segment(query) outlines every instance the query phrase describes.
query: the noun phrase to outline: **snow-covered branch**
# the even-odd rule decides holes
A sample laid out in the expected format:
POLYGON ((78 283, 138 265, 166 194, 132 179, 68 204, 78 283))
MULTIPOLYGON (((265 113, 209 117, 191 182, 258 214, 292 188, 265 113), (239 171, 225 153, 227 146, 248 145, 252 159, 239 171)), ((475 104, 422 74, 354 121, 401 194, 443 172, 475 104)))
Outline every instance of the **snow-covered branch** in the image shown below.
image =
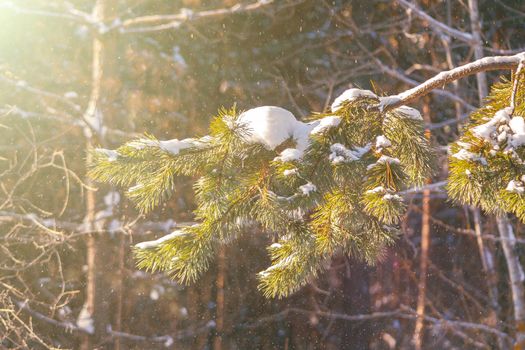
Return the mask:
POLYGON ((437 31, 446 34, 467 43, 471 43, 475 40, 472 34, 455 29, 437 20, 425 12, 421 9, 415 4, 409 1, 405 0, 398 0, 398 2, 401 6, 410 11, 418 17, 428 23, 428 25, 437 31))
POLYGON ((486 71, 508 69, 513 69, 517 68, 521 61, 525 60, 525 52, 510 56, 486 57, 450 70, 441 72, 432 78, 415 87, 397 95, 394 95, 383 98, 377 107, 382 110, 391 110, 411 102, 421 97, 426 95, 435 89, 462 78, 482 72, 486 71))

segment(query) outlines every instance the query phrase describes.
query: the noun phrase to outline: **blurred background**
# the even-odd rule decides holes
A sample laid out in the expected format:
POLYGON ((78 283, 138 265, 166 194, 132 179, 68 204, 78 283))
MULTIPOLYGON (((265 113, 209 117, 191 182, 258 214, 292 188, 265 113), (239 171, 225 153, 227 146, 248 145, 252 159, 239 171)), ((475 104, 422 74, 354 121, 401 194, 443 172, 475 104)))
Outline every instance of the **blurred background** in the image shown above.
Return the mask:
MULTIPOLYGON (((192 286, 181 286, 162 274, 150 274, 136 269, 131 254, 132 244, 160 237, 185 222, 193 221, 193 179, 177 179, 177 195, 148 216, 141 216, 117 190, 86 179, 86 149, 93 146, 113 147, 148 132, 162 140, 206 135, 209 121, 221 106, 246 109, 262 105, 277 105, 291 110, 298 119, 327 109, 334 97, 350 86, 369 89, 383 95, 400 93, 442 71, 486 56, 516 54, 525 48, 525 3, 520 0, 369 0, 169 0, 16 0, 0 2, 0 349, 399 349, 403 348, 478 349, 509 348, 516 331, 507 267, 494 219, 472 208, 451 205, 442 187, 447 174, 446 145, 456 139, 468 115, 500 75, 509 72, 493 72, 464 79, 417 101, 433 142, 440 151, 438 171, 427 190, 407 193, 408 211, 402 223, 403 236, 374 267, 341 255, 333 258, 325 274, 288 299, 266 300, 257 289, 256 273, 270 264, 265 247, 271 237, 255 231, 221 251, 207 274, 192 286)), ((522 225, 511 220, 516 233, 518 259, 523 253, 522 225)))

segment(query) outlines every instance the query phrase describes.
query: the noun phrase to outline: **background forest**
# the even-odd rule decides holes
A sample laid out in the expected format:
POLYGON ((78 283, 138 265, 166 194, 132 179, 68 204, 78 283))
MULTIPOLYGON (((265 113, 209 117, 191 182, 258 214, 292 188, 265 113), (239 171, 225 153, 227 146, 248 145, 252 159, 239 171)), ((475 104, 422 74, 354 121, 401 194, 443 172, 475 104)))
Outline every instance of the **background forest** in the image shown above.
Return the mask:
MULTIPOLYGON (((86 174, 86 158, 89 147, 114 148, 147 132, 162 140, 206 134, 211 119, 221 106, 243 110, 262 105, 276 105, 290 110, 298 119, 328 109, 334 98, 350 86, 373 90, 379 95, 398 94, 441 72, 486 56, 510 55, 525 51, 525 3, 520 0, 394 0, 390 1, 266 0, 98 0, 94 1, 0 0, 0 349, 293 349, 476 349, 511 348, 516 338, 524 337, 525 325, 515 321, 517 304, 525 310, 525 301, 512 299, 508 257, 502 250, 501 222, 473 207, 453 205, 446 194, 448 144, 458 139, 469 116, 503 74, 510 80, 509 71, 486 72, 454 82, 411 104, 422 112, 429 138, 438 151, 437 171, 424 189, 404 192, 408 211, 400 223, 402 236, 373 267, 346 255, 334 256, 327 271, 289 298, 267 299, 257 288, 256 273, 270 265, 266 247, 272 238, 254 229, 250 236, 222 249, 208 272, 196 283, 185 287, 161 273, 151 274, 137 269, 130 249, 135 243, 155 239, 194 219, 193 179, 176 179, 177 193, 165 204, 144 217, 114 188, 91 181, 86 174)), ((523 224, 509 216, 509 230, 519 266, 524 247, 523 224)))

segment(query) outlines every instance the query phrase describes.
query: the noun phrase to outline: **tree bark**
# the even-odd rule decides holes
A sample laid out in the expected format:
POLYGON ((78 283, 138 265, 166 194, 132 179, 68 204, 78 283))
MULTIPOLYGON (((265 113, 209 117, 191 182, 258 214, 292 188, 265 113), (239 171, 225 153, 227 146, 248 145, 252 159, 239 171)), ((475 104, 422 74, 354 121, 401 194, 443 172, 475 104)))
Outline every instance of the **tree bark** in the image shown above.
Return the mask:
POLYGON ((217 270, 216 289, 217 287, 216 296, 216 336, 214 339, 214 344, 213 346, 214 350, 221 350, 223 347, 224 319, 225 313, 225 297, 224 292, 225 280, 226 268, 225 247, 221 246, 218 253, 217 260, 217 270))
MULTIPOLYGON (((430 242, 430 219, 431 215, 430 204, 430 190, 426 188, 423 192, 422 205, 422 217, 421 238, 420 271, 418 285, 418 291, 417 306, 416 310, 417 316, 413 338, 414 349, 419 350, 422 348, 424 333, 424 326, 426 297, 427 276, 428 268, 428 258, 430 242)), ((423 118, 428 124, 430 121, 430 111, 428 102, 426 100, 423 106, 423 118)), ((427 138, 430 138, 430 132, 427 128, 426 133, 427 138)), ((427 183, 432 182, 428 178, 427 183)))
MULTIPOLYGON (((111 312, 110 308, 112 299, 112 278, 110 266, 114 263, 115 257, 112 241, 108 234, 96 232, 100 227, 100 223, 96 221, 97 194, 94 190, 88 189, 86 195, 86 215, 84 221, 86 230, 92 232, 87 238, 87 267, 85 308, 90 315, 94 329, 94 333, 81 339, 81 349, 91 349, 102 345, 107 337, 107 327, 111 321, 111 312)), ((107 38, 103 38, 101 34, 95 33, 93 38, 92 49, 91 90, 89 102, 83 117, 86 124, 84 131, 88 150, 98 144, 105 144, 104 132, 105 128, 103 117, 104 108, 111 96, 111 92, 105 91, 104 82, 108 75, 106 69, 111 58, 107 51, 107 38)), ((108 19, 113 9, 109 0, 97 0, 93 8, 92 18, 101 24, 108 19)), ((86 182, 91 189, 95 184, 88 178, 86 182)), ((88 152, 87 163, 91 161, 91 157, 88 152)))
POLYGON ((518 350, 525 349, 525 290, 523 284, 525 277, 523 269, 520 263, 518 254, 516 252, 515 236, 513 230, 507 215, 497 217, 497 223, 499 232, 502 239, 501 243, 505 256, 509 277, 512 296, 516 333, 516 337, 514 349, 518 350))

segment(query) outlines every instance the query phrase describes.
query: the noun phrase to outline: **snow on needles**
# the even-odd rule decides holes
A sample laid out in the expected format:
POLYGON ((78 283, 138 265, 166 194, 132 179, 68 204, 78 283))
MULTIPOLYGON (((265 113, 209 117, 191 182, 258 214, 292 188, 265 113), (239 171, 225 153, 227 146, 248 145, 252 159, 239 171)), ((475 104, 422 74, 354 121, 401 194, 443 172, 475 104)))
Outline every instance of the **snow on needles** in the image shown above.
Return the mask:
POLYGON ((241 114, 236 122, 247 130, 248 135, 245 136, 245 141, 249 143, 259 143, 269 150, 273 150, 287 140, 292 138, 296 143, 295 148, 288 148, 282 151, 279 156, 274 159, 277 161, 287 162, 301 159, 310 144, 310 135, 322 133, 333 127, 337 127, 342 120, 336 116, 330 116, 308 123, 299 122, 292 113, 280 107, 272 106, 264 106, 251 109, 241 114))
POLYGON ((181 230, 177 230, 156 240, 151 241, 147 241, 136 244, 135 247, 139 249, 149 249, 158 247, 161 244, 169 240, 179 237, 185 236, 187 233, 181 230))
POLYGON ((367 98, 378 99, 378 96, 370 90, 365 90, 354 88, 350 88, 352 89, 348 89, 335 99, 331 106, 331 111, 334 112, 340 109, 342 105, 345 101, 353 101, 359 98, 367 98))
POLYGON ((300 122, 298 122, 292 113, 282 108, 273 106, 264 106, 251 109, 241 114, 236 122, 247 128, 249 135, 245 138, 248 143, 259 143, 263 145, 268 149, 272 150, 281 144, 286 140, 294 136, 298 127, 300 122))
POLYGON ((421 114, 417 109, 410 107, 402 105, 402 106, 396 108, 394 111, 400 114, 409 119, 418 120, 423 120, 421 114))
POLYGON ((506 188, 506 191, 513 193, 523 194, 525 191, 524 183, 518 180, 511 180, 508 184, 506 188))

